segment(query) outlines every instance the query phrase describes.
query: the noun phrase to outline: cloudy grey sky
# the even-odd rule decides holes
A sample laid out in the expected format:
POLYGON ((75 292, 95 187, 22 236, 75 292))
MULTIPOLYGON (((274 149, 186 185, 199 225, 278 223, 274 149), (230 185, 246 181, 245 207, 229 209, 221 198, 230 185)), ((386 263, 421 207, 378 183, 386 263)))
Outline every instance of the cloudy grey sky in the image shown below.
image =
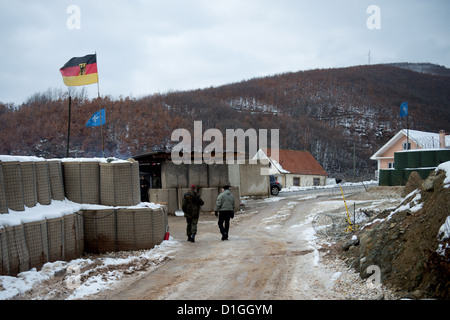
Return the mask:
MULTIPOLYGON (((59 70, 70 58, 97 52, 97 57, 101 95, 140 97, 149 94, 216 86, 261 76, 319 68, 332 68, 367 64, 370 49, 372 64, 396 62, 429 62, 450 67, 450 0, 313 0, 151 0, 147 1, 115 0, 0 0, 0 102, 20 104, 34 93, 53 88, 67 89, 63 83, 59 70), (380 12, 368 10, 371 5, 376 5, 380 12)), ((88 85, 87 89, 89 98, 97 97, 97 85, 88 85)))

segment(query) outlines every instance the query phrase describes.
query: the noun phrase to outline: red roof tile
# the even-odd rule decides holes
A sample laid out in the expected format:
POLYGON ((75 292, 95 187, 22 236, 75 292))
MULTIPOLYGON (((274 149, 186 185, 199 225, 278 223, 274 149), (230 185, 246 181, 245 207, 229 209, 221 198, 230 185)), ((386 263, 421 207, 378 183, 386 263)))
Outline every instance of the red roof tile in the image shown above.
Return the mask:
MULTIPOLYGON (((324 169, 311 154, 311 153, 307 151, 303 151, 289 150, 279 149, 279 161, 278 161, 283 168, 291 173, 297 174, 314 175, 319 175, 328 176, 327 172, 324 169)), ((266 155, 270 157, 271 149, 265 149, 268 151, 265 151, 266 155)))

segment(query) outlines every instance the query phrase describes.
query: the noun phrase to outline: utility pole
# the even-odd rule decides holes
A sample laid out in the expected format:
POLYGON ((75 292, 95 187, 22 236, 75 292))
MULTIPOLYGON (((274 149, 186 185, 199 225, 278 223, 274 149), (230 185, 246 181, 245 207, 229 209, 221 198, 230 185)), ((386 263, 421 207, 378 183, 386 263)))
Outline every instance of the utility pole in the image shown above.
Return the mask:
POLYGON ((354 141, 353 152, 353 179, 355 182, 356 176, 356 144, 354 141))

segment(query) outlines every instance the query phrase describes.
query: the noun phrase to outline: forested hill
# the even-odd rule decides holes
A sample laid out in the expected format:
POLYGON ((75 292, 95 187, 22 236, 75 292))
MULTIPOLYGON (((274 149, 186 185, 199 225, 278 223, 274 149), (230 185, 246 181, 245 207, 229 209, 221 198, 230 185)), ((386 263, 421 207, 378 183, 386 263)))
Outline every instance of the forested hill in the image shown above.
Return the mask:
MULTIPOLYGON (((93 113, 102 108, 106 108, 106 124, 103 129, 106 156, 128 157, 132 155, 159 150, 171 150, 178 142, 171 142, 171 134, 175 129, 184 128, 193 133, 194 120, 202 121, 203 131, 209 128, 218 128, 225 135, 226 129, 280 129, 280 148, 310 151, 331 176, 353 177, 354 158, 356 165, 356 176, 362 178, 372 177, 376 163, 368 158, 402 128, 406 128, 406 120, 399 118, 400 104, 407 100, 409 104, 409 124, 411 129, 437 132, 441 129, 450 132, 450 77, 417 72, 394 65, 372 65, 334 69, 323 69, 279 74, 211 88, 151 95, 141 98, 114 99, 110 97, 87 99, 82 92, 72 100, 72 112, 70 148, 84 150, 83 157, 101 156, 100 127, 84 127, 87 121, 93 113)), ((12 106, 0 103, 0 154, 33 155, 47 157, 65 157, 66 149, 68 110, 67 93, 49 89, 46 93, 34 93, 22 106, 12 106)))

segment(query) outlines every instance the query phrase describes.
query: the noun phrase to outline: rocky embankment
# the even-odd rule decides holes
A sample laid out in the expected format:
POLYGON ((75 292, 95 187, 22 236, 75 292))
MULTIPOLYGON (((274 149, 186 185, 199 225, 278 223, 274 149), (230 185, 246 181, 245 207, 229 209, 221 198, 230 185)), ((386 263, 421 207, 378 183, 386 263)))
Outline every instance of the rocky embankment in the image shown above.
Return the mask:
POLYGON ((378 272, 383 285, 405 297, 415 299, 431 298, 444 299, 450 299, 450 240, 448 226, 450 220, 450 193, 450 189, 446 180, 446 170, 440 170, 432 173, 424 182, 414 171, 403 191, 404 200, 397 208, 381 212, 375 215, 353 235, 347 235, 343 241, 338 244, 340 257, 350 266, 360 273, 361 278, 366 279, 378 272))

